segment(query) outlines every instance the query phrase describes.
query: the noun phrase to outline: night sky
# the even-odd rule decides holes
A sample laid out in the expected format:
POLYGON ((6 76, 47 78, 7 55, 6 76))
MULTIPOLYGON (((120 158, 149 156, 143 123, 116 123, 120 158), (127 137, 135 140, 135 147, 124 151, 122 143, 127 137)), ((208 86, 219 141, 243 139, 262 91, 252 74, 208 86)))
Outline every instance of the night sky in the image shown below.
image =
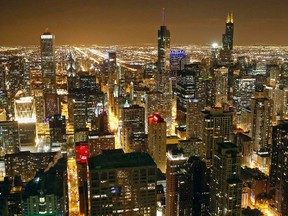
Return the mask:
POLYGON ((189 44, 208 45, 215 41, 221 44, 221 37, 224 29, 227 12, 233 11, 235 24, 234 40, 236 45, 268 44, 273 45, 288 45, 288 0, 282 0, 165 0, 42 0, 0 0, 0 45, 38 45, 40 35, 48 27, 51 32, 56 35, 56 44, 97 44, 101 45, 128 44, 134 45, 150 43, 157 44, 157 30, 161 23, 161 13, 164 6, 166 13, 166 24, 171 33, 171 44, 189 44))

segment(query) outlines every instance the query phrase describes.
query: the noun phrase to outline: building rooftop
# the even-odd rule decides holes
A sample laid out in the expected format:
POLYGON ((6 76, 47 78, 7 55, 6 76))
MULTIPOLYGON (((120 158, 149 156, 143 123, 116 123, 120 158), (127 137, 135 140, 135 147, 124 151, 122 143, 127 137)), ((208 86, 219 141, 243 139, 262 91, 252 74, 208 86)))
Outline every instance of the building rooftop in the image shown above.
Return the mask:
POLYGON ((124 168, 134 167, 153 166, 157 167, 154 161, 149 154, 145 153, 138 152, 128 153, 126 154, 122 152, 118 152, 114 150, 111 151, 107 150, 104 154, 89 158, 88 161, 89 170, 115 169, 124 168))

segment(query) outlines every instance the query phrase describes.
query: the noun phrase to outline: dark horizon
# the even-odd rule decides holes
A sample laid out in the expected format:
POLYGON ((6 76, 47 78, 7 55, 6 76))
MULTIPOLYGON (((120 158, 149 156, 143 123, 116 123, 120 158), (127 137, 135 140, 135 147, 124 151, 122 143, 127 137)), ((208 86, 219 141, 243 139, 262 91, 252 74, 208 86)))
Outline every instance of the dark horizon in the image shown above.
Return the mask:
POLYGON ((224 31, 227 13, 232 11, 234 15, 235 30, 234 34, 236 46, 260 44, 282 46, 288 45, 288 14, 286 10, 288 2, 279 0, 274 1, 270 0, 265 1, 253 0, 252 4, 250 0, 221 1, 221 3, 207 0, 202 1, 182 0, 181 2, 174 0, 148 0, 144 1, 136 0, 112 0, 108 2, 101 0, 94 1, 90 0, 83 1, 77 0, 44 0, 40 1, 26 0, 4 1, 1 6, 0 25, 1 30, 0 41, 0 46, 15 46, 38 45, 40 36, 48 26, 52 34, 56 35, 56 45, 70 45, 75 44, 92 45, 90 44, 104 45, 113 44, 118 45, 157 44, 157 31, 161 23, 161 16, 162 8, 165 8, 166 16, 166 24, 171 33, 171 44, 209 45, 214 42, 221 44, 222 35, 224 31))

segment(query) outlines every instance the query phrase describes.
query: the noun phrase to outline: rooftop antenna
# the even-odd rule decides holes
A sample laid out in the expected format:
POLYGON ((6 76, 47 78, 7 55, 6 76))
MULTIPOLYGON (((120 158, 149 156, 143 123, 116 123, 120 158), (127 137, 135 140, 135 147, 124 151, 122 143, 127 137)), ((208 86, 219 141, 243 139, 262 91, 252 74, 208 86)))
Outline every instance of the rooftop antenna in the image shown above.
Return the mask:
POLYGON ((165 8, 163 8, 162 11, 162 26, 165 26, 165 8))

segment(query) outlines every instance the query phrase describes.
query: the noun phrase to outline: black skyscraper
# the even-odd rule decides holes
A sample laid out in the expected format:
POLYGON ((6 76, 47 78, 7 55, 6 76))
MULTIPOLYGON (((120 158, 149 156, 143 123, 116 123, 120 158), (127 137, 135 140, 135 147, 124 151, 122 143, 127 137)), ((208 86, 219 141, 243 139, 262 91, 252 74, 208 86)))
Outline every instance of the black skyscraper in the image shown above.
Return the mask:
POLYGON ((233 15, 232 13, 228 13, 226 24, 225 30, 225 34, 223 34, 222 42, 223 44, 223 49, 226 50, 233 50, 233 38, 234 28, 233 15))

